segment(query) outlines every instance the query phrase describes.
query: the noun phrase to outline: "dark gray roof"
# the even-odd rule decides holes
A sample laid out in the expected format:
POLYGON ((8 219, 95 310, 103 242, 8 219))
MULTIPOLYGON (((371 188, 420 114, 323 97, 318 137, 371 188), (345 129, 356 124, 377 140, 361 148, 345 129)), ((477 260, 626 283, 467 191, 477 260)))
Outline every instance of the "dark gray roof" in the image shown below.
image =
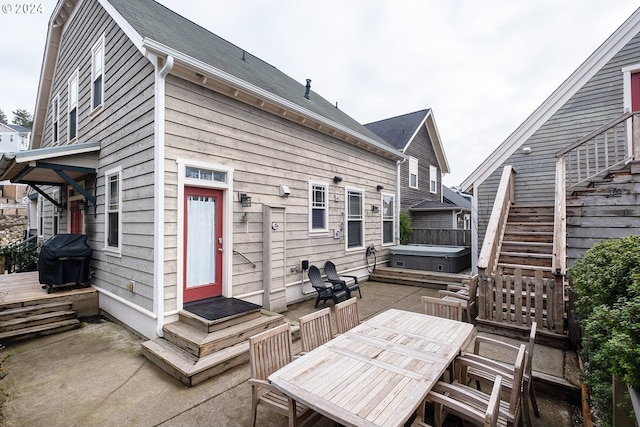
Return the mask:
POLYGON ((432 211, 455 210, 464 210, 471 211, 471 201, 467 198, 457 193, 445 186, 443 186, 443 202, 426 200, 410 208, 411 211, 432 211))
POLYGON ((31 132, 31 129, 24 127, 20 125, 10 124, 5 125, 9 127, 19 133, 27 133, 31 132))
POLYGON ((316 93, 311 91, 309 100, 304 97, 306 83, 298 82, 276 68, 240 48, 181 16, 153 0, 108 0, 115 8, 141 36, 155 41, 178 51, 289 101, 383 144, 389 148, 388 143, 316 93))
POLYGON ((420 125, 423 123, 430 109, 425 109, 411 113, 366 124, 364 126, 386 141, 398 150, 403 150, 420 125))
POLYGON ((452 190, 448 187, 442 185, 443 198, 447 201, 461 208, 469 209, 470 210, 472 206, 471 200, 455 191, 452 190))

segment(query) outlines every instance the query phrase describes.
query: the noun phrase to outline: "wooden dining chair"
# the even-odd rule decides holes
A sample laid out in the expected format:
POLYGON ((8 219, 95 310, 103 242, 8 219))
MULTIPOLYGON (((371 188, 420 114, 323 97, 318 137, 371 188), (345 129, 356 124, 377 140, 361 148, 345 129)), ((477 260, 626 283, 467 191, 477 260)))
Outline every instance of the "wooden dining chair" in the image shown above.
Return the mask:
POLYGON ((427 401, 434 403, 434 416, 436 427, 441 427, 448 413, 465 420, 472 421, 469 417, 471 409, 485 411, 491 402, 491 398, 496 388, 497 378, 501 379, 499 388, 509 400, 501 400, 497 420, 498 426, 515 427, 519 426, 521 418, 521 399, 523 374, 526 362, 526 344, 521 344, 516 359, 508 371, 508 375, 513 379, 511 388, 505 384, 504 371, 491 366, 475 359, 462 356, 455 359, 456 367, 456 373, 460 377, 450 384, 442 381, 436 383, 427 397, 427 401), (469 369, 486 370, 493 375, 494 381, 491 395, 465 384, 464 371, 468 373, 469 369), (449 399, 455 400, 455 404, 450 404, 449 399))
POLYGON ((426 296, 422 296, 421 299, 423 305, 424 313, 426 314, 458 321, 462 321, 462 306, 460 301, 452 301, 426 296))
POLYGON ((476 275, 471 278, 464 280, 462 286, 455 286, 449 285, 446 290, 439 290, 438 293, 439 297, 446 300, 459 301, 462 307, 463 315, 468 323, 472 323, 472 319, 474 318, 476 305, 477 295, 478 275, 476 275))
MULTIPOLYGON (((488 350, 498 351, 501 356, 508 356, 512 361, 516 357, 519 347, 487 337, 481 336, 477 336, 475 340, 473 354, 466 354, 462 357, 472 358, 477 361, 492 366, 497 370, 501 370, 504 381, 504 385, 508 388, 512 387, 513 379, 510 375, 510 363, 502 361, 496 360, 488 355, 488 350)), ((527 426, 532 427, 529 403, 530 402, 535 416, 539 417, 539 411, 536 399, 532 376, 532 363, 537 326, 537 322, 532 322, 526 353, 526 362, 523 374, 523 392, 521 396, 521 404, 525 422, 527 426)), ((493 381, 495 374, 491 371, 469 368, 467 374, 468 379, 476 381, 476 387, 480 390, 480 383, 493 381)))
POLYGON ((357 306, 357 301, 356 296, 345 301, 335 305, 336 312, 337 334, 343 334, 360 323, 357 306))
POLYGON ((268 382, 268 376, 292 361, 292 348, 291 330, 289 322, 253 336, 249 338, 249 344, 251 376, 248 381, 252 389, 252 408, 251 423, 252 427, 256 427, 257 406, 262 405, 276 412, 289 417, 289 427, 297 426, 314 414, 312 410, 288 397, 279 391, 268 382))
POLYGON ((302 352, 306 353, 316 348, 332 339, 333 335, 331 324, 330 308, 328 307, 323 309, 299 318, 300 336, 301 338, 302 352))

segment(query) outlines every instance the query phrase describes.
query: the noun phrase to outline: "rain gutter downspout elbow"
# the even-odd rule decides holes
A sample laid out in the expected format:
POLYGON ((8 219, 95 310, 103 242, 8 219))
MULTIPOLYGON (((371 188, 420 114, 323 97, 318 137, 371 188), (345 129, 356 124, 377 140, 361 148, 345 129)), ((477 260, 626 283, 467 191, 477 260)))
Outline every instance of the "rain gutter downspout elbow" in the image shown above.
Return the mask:
POLYGON ((154 164, 154 180, 155 184, 154 195, 154 289, 154 296, 156 319, 156 333, 159 337, 163 337, 164 315, 164 228, 165 214, 164 188, 165 182, 164 178, 165 136, 165 91, 166 77, 174 66, 174 56, 167 56, 163 67, 158 70, 159 64, 159 59, 156 55, 152 60, 157 70, 155 82, 155 119, 154 164))

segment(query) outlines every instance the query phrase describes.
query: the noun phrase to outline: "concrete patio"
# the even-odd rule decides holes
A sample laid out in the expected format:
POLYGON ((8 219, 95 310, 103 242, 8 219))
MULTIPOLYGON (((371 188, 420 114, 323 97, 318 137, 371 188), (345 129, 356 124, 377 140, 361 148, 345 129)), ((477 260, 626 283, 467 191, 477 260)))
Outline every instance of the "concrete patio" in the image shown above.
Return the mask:
MULTIPOLYGON (((0 381, 0 387, 6 396, 2 408, 5 426, 200 426, 204 425, 225 426, 250 426, 250 388, 246 381, 249 377, 249 365, 244 364, 200 385, 188 389, 141 356, 140 345, 144 339, 119 324, 102 317, 85 319, 81 328, 59 334, 22 342, 9 344, 2 352, 6 377, 0 381)), ((390 308, 421 312, 421 295, 436 295, 437 291, 427 288, 371 282, 361 283, 363 298, 358 300, 360 318, 364 319, 390 308)), ((538 392, 538 400, 541 416, 533 419, 535 427, 568 427, 580 425, 579 407, 554 395, 538 392)), ((564 379, 575 369, 564 351, 537 345, 533 365, 534 371, 546 376, 564 379)), ((295 321, 301 316, 314 311, 315 298, 291 306, 285 314, 288 319, 295 321)), ((258 426, 287 426, 287 419, 260 408, 258 412, 258 426)), ((299 350, 299 342, 295 341, 293 349, 299 350)), ((317 424, 332 425, 324 419, 317 424)))

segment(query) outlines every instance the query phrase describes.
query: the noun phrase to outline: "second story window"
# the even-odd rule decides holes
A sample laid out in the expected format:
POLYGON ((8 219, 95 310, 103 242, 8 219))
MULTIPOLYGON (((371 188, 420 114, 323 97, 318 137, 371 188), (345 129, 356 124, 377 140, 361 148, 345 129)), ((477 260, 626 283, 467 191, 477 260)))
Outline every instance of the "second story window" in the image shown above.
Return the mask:
POLYGON ((327 204, 328 194, 328 187, 326 184, 314 183, 310 183, 309 192, 309 232, 324 232, 328 230, 328 208, 327 204))
POLYGON ((59 97, 60 96, 56 95, 53 100, 52 107, 52 141, 53 145, 58 144, 59 138, 59 97))
POLYGON ((418 187, 418 159, 413 158, 409 158, 409 187, 417 189, 418 187))
POLYGON ((437 189, 438 177, 438 172, 437 167, 433 166, 430 166, 430 192, 433 193, 437 193, 438 187, 437 189))
POLYGON ((94 110, 103 105, 104 87, 104 36, 93 46, 92 51, 91 78, 91 109, 94 110))
POLYGON ((68 85, 68 141, 71 141, 77 138, 78 109, 78 72, 77 70, 69 80, 68 85))

